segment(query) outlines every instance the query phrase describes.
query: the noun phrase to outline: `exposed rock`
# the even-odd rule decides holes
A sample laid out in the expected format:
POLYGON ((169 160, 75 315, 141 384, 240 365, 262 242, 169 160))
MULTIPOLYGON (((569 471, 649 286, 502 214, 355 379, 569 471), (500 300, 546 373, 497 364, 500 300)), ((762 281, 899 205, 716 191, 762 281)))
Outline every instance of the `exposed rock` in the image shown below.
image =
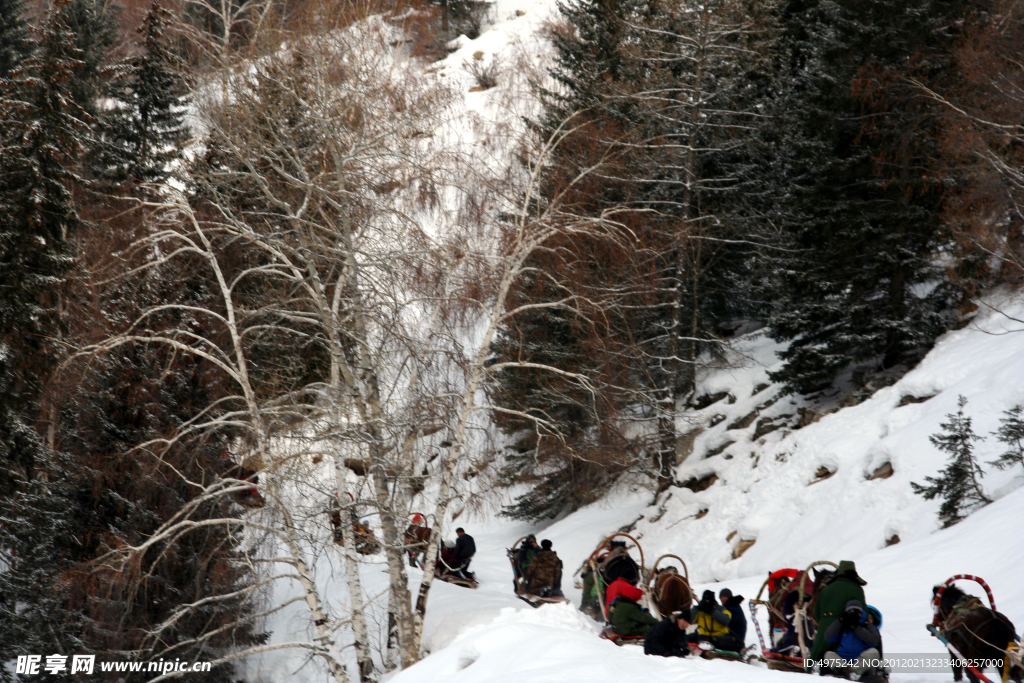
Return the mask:
POLYGON ((756 540, 743 540, 741 539, 736 546, 733 551, 733 558, 736 559, 740 558, 747 550, 755 544, 756 540))
POLYGON ((894 534, 894 535, 887 539, 885 543, 886 547, 899 543, 901 539, 898 534, 894 534))
POLYGON ((874 470, 867 480, 885 479, 891 477, 894 472, 891 462, 886 462, 874 470))
POLYGON ((696 493, 706 490, 718 480, 717 476, 713 473, 700 478, 693 477, 683 482, 680 486, 683 488, 687 488, 696 493))
POLYGON ((711 428, 722 422, 726 419, 726 416, 722 414, 716 414, 710 419, 708 424, 708 428, 711 428))
POLYGON ((821 466, 815 473, 815 479, 807 485, 812 485, 818 483, 827 479, 833 476, 836 473, 825 466, 821 466))
POLYGON ((727 398, 727 404, 734 404, 737 400, 735 396, 730 393, 727 398))
POLYGON ((705 509, 701 509, 695 516, 695 519, 700 519, 707 515, 709 510, 707 508, 703 508, 705 509))
POLYGON ((819 413, 809 408, 802 407, 797 410, 799 417, 796 427, 798 429, 805 427, 818 421, 827 413, 819 413))
POLYGON ((736 535, 738 533, 735 529, 734 531, 730 532, 726 538, 727 542, 731 541, 736 535))
POLYGON ((934 397, 934 395, 925 396, 921 397, 917 397, 910 395, 904 395, 901 399, 897 406, 898 407, 902 407, 907 405, 912 404, 922 403, 934 397))
POLYGON ((756 385, 753 391, 752 396, 756 395, 768 388, 771 385, 767 383, 761 383, 756 385))
POLYGON ((729 392, 721 392, 713 394, 705 394, 695 398, 691 404, 694 409, 700 410, 705 408, 724 399, 729 396, 729 392))
POLYGON ((839 403, 839 408, 845 408, 857 405, 864 401, 870 394, 864 393, 866 392, 857 391, 843 398, 839 403))
POLYGON ((704 431, 704 427, 698 427, 685 434, 679 435, 676 440, 675 457, 675 463, 678 465, 685 461, 692 453, 694 449, 695 439, 704 431))
POLYGON ((757 406, 757 410, 761 411, 773 405, 781 398, 781 394, 775 394, 767 400, 757 406))
POLYGON ((745 416, 738 419, 732 423, 727 428, 727 430, 744 429, 750 426, 758 416, 759 410, 755 410, 745 416))
POLYGON ((707 451, 704 456, 705 459, 713 457, 721 454, 724 450, 736 442, 734 441, 728 440, 718 447, 707 451))
POLYGON ((760 437, 784 426, 793 414, 779 416, 772 418, 761 418, 757 423, 752 439, 756 441, 760 437))

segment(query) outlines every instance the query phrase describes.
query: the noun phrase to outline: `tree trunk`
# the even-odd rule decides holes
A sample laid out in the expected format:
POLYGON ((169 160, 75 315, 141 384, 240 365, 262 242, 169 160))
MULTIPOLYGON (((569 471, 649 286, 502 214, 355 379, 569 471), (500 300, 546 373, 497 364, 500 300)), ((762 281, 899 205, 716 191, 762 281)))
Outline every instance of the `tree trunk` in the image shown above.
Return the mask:
POLYGON ((374 680, 374 669, 369 644, 368 632, 366 623, 360 572, 353 534, 353 522, 356 518, 354 506, 348 506, 345 500, 349 494, 345 467, 340 454, 336 453, 334 459, 337 496, 343 512, 339 516, 342 535, 346 569, 346 575, 350 596, 354 644, 361 682, 366 683, 374 680))

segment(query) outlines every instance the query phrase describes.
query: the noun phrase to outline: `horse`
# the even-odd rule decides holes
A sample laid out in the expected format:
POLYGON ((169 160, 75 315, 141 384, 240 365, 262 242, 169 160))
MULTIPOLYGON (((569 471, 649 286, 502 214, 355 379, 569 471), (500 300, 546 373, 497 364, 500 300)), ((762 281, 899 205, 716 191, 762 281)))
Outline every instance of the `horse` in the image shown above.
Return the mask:
POLYGON ((427 548, 431 535, 431 528, 413 523, 408 526, 405 531, 403 537, 403 544, 408 547, 409 563, 410 567, 418 567, 422 565, 421 559, 427 548))
MULTIPOLYGON (((943 592, 935 616, 935 624, 949 642, 965 659, 978 660, 1006 660, 1008 647, 1015 641, 1015 627, 1005 615, 986 606, 977 597, 967 594, 954 585, 948 585, 943 592)), ((1010 672, 1010 678, 1018 683, 1022 683, 1022 669, 1015 665, 1010 672)), ((961 681, 964 673, 963 667, 953 666, 954 681, 961 681)), ((980 682, 975 673, 968 669, 966 673, 971 683, 980 682)), ((933 589, 933 601, 941 587, 936 585, 933 589)), ((978 666, 978 670, 984 672, 984 667, 978 666)))
POLYGON ((684 610, 689 611, 693 604, 694 596, 691 588, 686 578, 681 575, 676 567, 670 566, 657 570, 650 593, 651 598, 661 616, 666 616, 674 612, 684 610))

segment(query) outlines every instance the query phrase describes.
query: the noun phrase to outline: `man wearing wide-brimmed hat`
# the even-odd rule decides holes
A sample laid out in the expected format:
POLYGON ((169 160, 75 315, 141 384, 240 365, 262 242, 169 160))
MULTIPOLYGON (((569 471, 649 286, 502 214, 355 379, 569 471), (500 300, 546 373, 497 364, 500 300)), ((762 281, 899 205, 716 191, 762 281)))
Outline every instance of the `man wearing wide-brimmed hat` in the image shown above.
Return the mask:
POLYGON ((857 600, 862 604, 866 604, 862 586, 867 584, 857 573, 854 561, 841 561, 838 566, 835 578, 818 595, 815 603, 813 615, 817 625, 813 645, 809 657, 814 660, 820 659, 824 653, 833 647, 825 639, 824 635, 829 626, 843 614, 846 604, 852 600, 857 600))

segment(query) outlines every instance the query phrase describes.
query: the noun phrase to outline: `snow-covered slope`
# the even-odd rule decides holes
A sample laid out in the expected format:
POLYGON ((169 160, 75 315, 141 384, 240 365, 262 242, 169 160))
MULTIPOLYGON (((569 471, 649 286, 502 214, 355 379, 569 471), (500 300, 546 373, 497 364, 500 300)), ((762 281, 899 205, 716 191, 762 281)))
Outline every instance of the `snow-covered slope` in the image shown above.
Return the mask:
MULTIPOLYGON (((996 501, 949 530, 938 530, 937 502, 912 494, 909 483, 938 472, 946 458, 927 441, 963 394, 979 435, 996 429, 1002 411, 1024 400, 1024 324, 988 310, 963 329, 945 334, 918 367, 868 398, 796 429, 802 401, 776 395, 778 386, 762 386, 776 361, 776 345, 755 333, 738 340, 736 353, 747 360, 739 367, 709 372, 702 382, 702 394, 731 393, 690 416, 694 428, 703 427, 688 459, 677 468, 681 483, 715 474, 717 480, 699 493, 675 486, 654 505, 650 491, 625 489, 543 528, 486 518, 458 521, 476 535, 479 551, 474 562, 482 586, 476 593, 450 587, 432 603, 426 645, 435 654, 391 681, 576 681, 756 679, 789 675, 734 663, 660 660, 599 640, 597 625, 568 606, 548 606, 536 611, 522 603, 510 607, 497 594, 511 600, 511 573, 503 549, 529 531, 552 540, 566 566, 565 593, 578 605, 581 595, 570 576, 602 537, 626 526, 641 541, 648 566, 662 552, 682 555, 700 589, 715 580, 750 598, 756 595, 767 571, 786 566, 802 567, 816 560, 854 559, 867 582, 867 598, 883 612, 886 654, 944 653, 923 627, 930 619, 930 587, 956 573, 974 573, 989 580, 1001 609, 1024 628, 1024 584, 1020 579, 1024 556, 1024 471, 987 468, 984 486, 996 501), (792 414, 783 427, 753 439, 760 419, 792 414), (738 560, 732 556, 739 540, 755 540, 738 560), (892 476, 869 478, 886 462, 892 466, 892 476), (710 457, 726 440, 735 442, 710 457), (822 466, 834 474, 819 478, 822 466), (742 419, 761 407, 754 420, 742 419)), ((948 680, 951 674, 895 673, 893 681, 948 680)), ((1024 302, 1004 295, 999 308, 1019 320, 1024 312, 1024 302)), ((991 438, 976 445, 982 461, 994 459, 1002 446, 991 438)), ((977 585, 963 587, 980 595, 977 585)))
MULTIPOLYGON (((725 661, 673 660, 644 656, 640 648, 619 647, 598 638, 599 627, 569 605, 551 605, 535 610, 521 603, 521 607, 503 607, 490 593, 496 586, 487 582, 478 592, 463 591, 463 601, 453 598, 432 604, 432 619, 469 625, 457 638, 412 668, 389 679, 391 683, 497 683, 502 681, 617 683, 625 681, 761 681, 808 680, 797 674, 770 671, 749 665, 725 661)), ((1024 517, 1024 491, 1016 491, 973 515, 959 525, 910 542, 855 557, 860 574, 867 579, 866 598, 884 613, 883 641, 887 655, 943 655, 942 646, 923 627, 931 618, 930 601, 932 585, 960 572, 975 573, 985 578, 994 590, 998 607, 1020 626, 1024 623, 1024 585, 1021 581, 1021 521, 1024 517)), ((952 673, 907 673, 896 670, 891 677, 894 683, 951 681, 952 673)), ((563 548, 572 546, 573 525, 562 522, 544 532, 563 548)), ((764 579, 759 575, 726 583, 736 593, 753 597, 764 579)), ((977 585, 963 584, 964 589, 983 596, 977 585)), ((806 541, 813 546, 822 538, 812 537, 806 541)), ((752 627, 747 642, 755 638, 752 627)))

